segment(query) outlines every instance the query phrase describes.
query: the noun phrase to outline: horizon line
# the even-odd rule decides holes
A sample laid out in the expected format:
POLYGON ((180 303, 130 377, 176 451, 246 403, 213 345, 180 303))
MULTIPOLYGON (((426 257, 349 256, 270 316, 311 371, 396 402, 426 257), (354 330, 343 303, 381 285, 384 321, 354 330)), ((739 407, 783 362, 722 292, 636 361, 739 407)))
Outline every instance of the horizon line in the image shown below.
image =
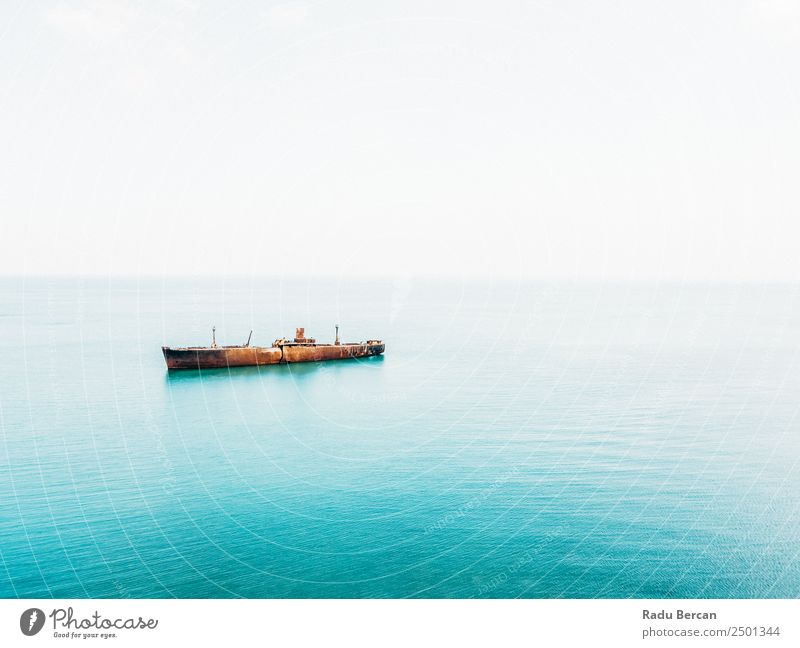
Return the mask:
POLYGON ((0 280, 121 280, 144 281, 191 280, 214 281, 235 280, 239 281, 274 280, 342 280, 358 282, 408 280, 437 281, 451 283, 461 281, 529 284, 542 283, 611 284, 671 284, 694 285, 777 285, 800 286, 800 279, 774 278, 668 277, 629 277, 617 276, 601 277, 554 275, 526 276, 500 275, 495 276, 477 275, 440 275, 403 273, 366 276, 362 274, 335 275, 319 273, 301 274, 297 273, 271 274, 162 274, 127 274, 123 273, 101 274, 53 274, 49 273, 21 274, 0 273, 0 280))

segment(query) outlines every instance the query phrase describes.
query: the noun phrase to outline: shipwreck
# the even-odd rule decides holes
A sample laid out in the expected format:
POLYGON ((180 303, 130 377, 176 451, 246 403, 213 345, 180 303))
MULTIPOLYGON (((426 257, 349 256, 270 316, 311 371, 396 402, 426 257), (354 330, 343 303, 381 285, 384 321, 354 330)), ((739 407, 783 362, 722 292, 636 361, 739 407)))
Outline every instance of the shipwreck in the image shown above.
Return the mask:
POLYGON ((161 346, 168 370, 217 368, 310 362, 362 358, 381 355, 385 350, 385 343, 380 340, 342 343, 339 338, 339 328, 337 324, 334 343, 319 343, 313 338, 306 338, 304 328, 297 328, 293 340, 282 338, 275 340, 270 347, 251 346, 252 330, 245 345, 221 346, 216 344, 216 328, 212 329, 212 346, 182 347, 161 346))

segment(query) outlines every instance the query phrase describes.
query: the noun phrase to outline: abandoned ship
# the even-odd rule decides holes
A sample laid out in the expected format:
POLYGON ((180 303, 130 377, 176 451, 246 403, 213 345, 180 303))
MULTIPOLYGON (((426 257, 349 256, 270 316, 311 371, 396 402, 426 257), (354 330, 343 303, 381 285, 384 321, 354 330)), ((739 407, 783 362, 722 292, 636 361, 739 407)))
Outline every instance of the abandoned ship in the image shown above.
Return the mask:
POLYGON ((339 327, 336 325, 336 337, 334 343, 317 343, 315 339, 305 337, 304 328, 297 328, 293 341, 283 338, 274 341, 271 347, 251 346, 252 330, 246 344, 235 346, 220 346, 216 344, 215 327, 212 331, 212 343, 210 347, 188 347, 176 348, 163 346, 162 351, 168 369, 196 369, 279 364, 358 358, 381 355, 385 350, 385 344, 380 340, 371 340, 355 343, 341 343, 339 337, 339 327))

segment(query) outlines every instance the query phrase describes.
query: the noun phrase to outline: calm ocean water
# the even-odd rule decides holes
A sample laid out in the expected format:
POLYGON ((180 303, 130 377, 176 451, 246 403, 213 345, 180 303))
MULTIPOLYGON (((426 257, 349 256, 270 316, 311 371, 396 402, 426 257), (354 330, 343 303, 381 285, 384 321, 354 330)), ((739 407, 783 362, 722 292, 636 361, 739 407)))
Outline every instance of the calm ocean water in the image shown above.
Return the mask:
POLYGON ((369 282, 306 280, 169 280, 5 279, 0 282, 0 597, 800 597, 800 288, 791 286, 440 283, 404 278, 369 282), (386 357, 361 361, 167 374, 159 346, 208 343, 212 324, 221 343, 240 344, 254 328, 253 344, 268 344, 302 326, 321 341, 331 340, 337 322, 346 341, 380 337, 387 341, 386 357))

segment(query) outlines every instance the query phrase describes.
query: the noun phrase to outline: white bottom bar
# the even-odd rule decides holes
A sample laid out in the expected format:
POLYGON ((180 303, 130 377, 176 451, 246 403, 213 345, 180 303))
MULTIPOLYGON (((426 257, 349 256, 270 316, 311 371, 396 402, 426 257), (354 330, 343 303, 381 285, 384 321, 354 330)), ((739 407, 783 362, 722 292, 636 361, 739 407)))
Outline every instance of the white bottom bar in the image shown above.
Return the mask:
POLYGON ((691 645, 800 646, 800 601, 784 600, 392 600, 125 600, 0 600, 0 646, 67 645, 165 646, 212 645, 237 646, 347 646, 351 647, 418 646, 636 646, 691 645), (43 612, 46 622, 34 636, 25 636, 20 625, 31 626, 30 614, 23 616, 32 608, 37 609, 36 623, 43 612), (145 625, 152 619, 156 627, 118 629, 112 626, 145 625))

